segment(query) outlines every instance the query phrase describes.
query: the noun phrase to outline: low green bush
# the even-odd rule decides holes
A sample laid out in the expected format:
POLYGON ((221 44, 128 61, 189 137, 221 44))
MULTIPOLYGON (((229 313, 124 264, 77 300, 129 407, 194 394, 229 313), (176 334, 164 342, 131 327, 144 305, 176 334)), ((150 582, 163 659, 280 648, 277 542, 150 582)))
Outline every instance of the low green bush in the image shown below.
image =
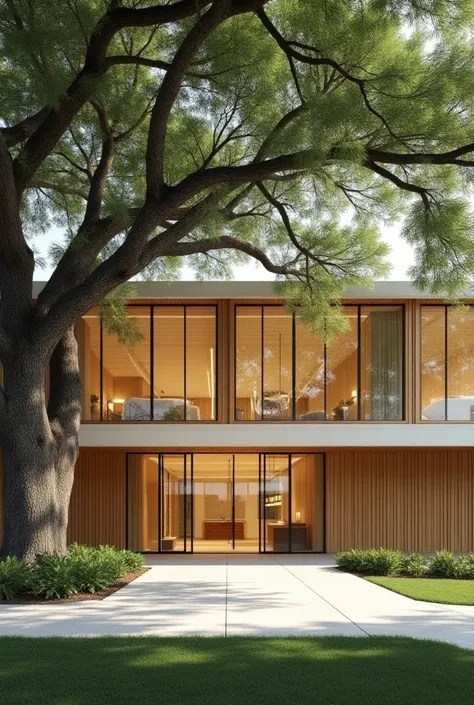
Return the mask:
POLYGON ((406 558, 403 572, 412 577, 418 578, 425 576, 428 570, 428 566, 426 558, 422 554, 414 553, 406 558))
POLYGON ((111 546, 90 547, 72 543, 66 556, 48 556, 38 555, 32 565, 16 558, 8 558, 0 562, 0 599, 11 601, 20 593, 30 593, 48 599, 69 597, 79 593, 95 593, 106 589, 118 579, 130 573, 139 571, 144 565, 144 557, 131 551, 119 550, 111 546))
POLYGON ((439 551, 429 559, 429 563, 428 570, 430 574, 435 577, 446 578, 458 578, 458 559, 452 552, 446 551, 439 551))
POLYGON ((0 599, 10 601, 14 599, 19 594, 25 591, 27 588, 30 571, 29 565, 20 559, 13 557, 8 557, 0 561, 0 599))
POLYGON ((75 576, 74 567, 74 562, 69 555, 63 556, 38 555, 34 566, 33 564, 29 585, 33 593, 46 599, 70 597, 78 592, 75 576))
POLYGON ((345 571, 373 575, 392 575, 402 571, 405 563, 403 555, 400 551, 380 548, 381 549, 352 550, 336 554, 336 562, 339 568, 345 571))
POLYGON ((440 551, 428 558, 416 553, 406 557, 399 551, 381 548, 377 549, 353 550, 341 552, 336 555, 336 562, 339 568, 344 571, 370 575, 390 576, 399 574, 417 578, 428 576, 433 577, 453 579, 474 579, 474 554, 457 556, 449 551, 440 551))
POLYGON ((458 574, 457 577, 461 579, 474 579, 474 555, 472 553, 466 556, 460 556, 458 560, 458 564, 457 569, 458 574))

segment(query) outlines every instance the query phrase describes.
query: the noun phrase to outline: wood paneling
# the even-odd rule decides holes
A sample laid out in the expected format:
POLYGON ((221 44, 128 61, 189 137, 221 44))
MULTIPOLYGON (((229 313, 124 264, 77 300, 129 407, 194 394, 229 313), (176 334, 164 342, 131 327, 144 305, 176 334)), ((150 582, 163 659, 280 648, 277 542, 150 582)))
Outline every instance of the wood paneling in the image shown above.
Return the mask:
POLYGON ((460 552, 474 551, 474 451, 415 450, 387 451, 346 451, 328 452, 326 456, 326 544, 328 552, 356 548, 385 547, 411 551, 429 552, 444 549, 460 552))
POLYGON ((77 464, 70 506, 68 536, 68 541, 91 545, 112 544, 120 548, 125 548, 125 525, 126 521, 125 504, 125 451, 95 451, 81 453, 77 464))

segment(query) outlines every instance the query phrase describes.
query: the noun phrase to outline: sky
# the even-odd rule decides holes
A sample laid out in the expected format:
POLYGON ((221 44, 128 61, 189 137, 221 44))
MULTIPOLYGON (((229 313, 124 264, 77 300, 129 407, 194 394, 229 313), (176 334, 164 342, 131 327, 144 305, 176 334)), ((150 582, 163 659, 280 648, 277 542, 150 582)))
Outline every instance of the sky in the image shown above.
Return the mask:
MULTIPOLYGON (((390 262, 392 266, 392 270, 386 279, 396 281, 408 279, 407 270, 413 262, 413 253, 411 248, 400 236, 400 226, 395 225, 388 227, 382 227, 383 238, 391 248, 390 262)), ((242 266, 235 267, 233 280, 247 281, 273 280, 274 276, 263 268, 260 264, 255 262, 242 266)), ((61 241, 61 231, 52 229, 42 241, 41 254, 46 254, 49 244, 55 240, 61 241)), ((52 271, 50 267, 46 269, 36 269, 34 280, 43 281, 49 279, 52 271)), ((189 267, 184 267, 181 278, 183 280, 193 280, 194 276, 189 267)))

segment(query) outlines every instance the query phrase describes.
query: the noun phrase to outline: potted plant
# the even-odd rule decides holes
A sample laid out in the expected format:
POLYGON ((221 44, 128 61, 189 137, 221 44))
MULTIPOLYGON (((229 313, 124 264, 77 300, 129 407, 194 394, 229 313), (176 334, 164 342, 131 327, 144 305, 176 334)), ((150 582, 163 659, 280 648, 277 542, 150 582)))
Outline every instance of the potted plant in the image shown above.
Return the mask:
POLYGON ((93 419, 97 417, 98 413, 97 414, 100 400, 98 395, 94 394, 90 394, 90 411, 91 419, 93 419))
POLYGON ((348 416, 348 410, 350 406, 354 405, 356 397, 352 397, 346 400, 341 400, 338 404, 333 410, 333 420, 347 420, 348 416))
POLYGON ((169 408, 163 415, 163 421, 177 421, 185 419, 185 409, 184 405, 176 405, 169 408))

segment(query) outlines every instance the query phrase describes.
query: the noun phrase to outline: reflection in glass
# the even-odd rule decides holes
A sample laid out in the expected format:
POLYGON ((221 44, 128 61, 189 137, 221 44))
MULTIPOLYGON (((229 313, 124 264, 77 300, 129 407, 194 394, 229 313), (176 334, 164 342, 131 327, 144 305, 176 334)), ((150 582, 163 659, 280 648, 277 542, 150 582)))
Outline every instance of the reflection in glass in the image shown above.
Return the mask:
POLYGON ((102 371, 102 420, 112 421, 123 420, 150 420, 151 416, 150 391, 151 371, 150 350, 150 308, 130 306, 126 312, 132 324, 140 334, 141 338, 137 343, 128 345, 120 342, 115 334, 109 333, 103 328, 102 371))
POLYGON ((401 306, 361 307, 361 420, 396 421, 403 419, 403 310, 401 306))
POLYGON ((445 316, 446 310, 444 306, 422 306, 421 314, 421 415, 423 420, 446 420, 446 401, 445 397, 446 381, 445 368, 446 358, 445 333, 446 335, 445 316))
POLYGON ((292 331, 293 317, 281 306, 264 306, 263 372, 264 380, 263 399, 259 399, 258 402, 263 420, 267 421, 280 420, 287 420, 292 418, 292 331))
POLYGON ((186 550, 185 544, 187 535, 185 528, 190 520, 191 513, 188 499, 187 484, 191 481, 186 466, 186 459, 184 455, 163 455, 161 459, 161 485, 160 489, 161 513, 161 550, 165 552, 172 551, 182 551, 186 550))
POLYGON ((259 454, 234 454, 234 491, 235 535, 234 550, 244 552, 254 552, 258 551, 259 528, 258 524, 259 496, 258 492, 259 488, 259 454), (236 525, 242 521, 242 530, 236 525))
POLYGON ((189 402, 186 406, 186 420, 216 420, 216 326, 215 307, 194 306, 186 308, 186 395, 189 402))
POLYGON ((324 386, 325 378, 325 360, 324 345, 311 331, 308 327, 297 323, 295 329, 296 338, 295 343, 296 358, 295 371, 296 375, 295 386, 295 413, 297 419, 305 421, 320 421, 326 419, 324 386))
POLYGON ((343 311, 348 323, 348 328, 342 332, 327 345, 326 354, 326 412, 329 418, 337 421, 348 420, 357 420, 358 356, 358 310, 356 306, 345 306, 343 311))
POLYGON ((99 421, 101 417, 100 350, 100 319, 97 310, 93 309, 78 321, 75 330, 79 353, 79 360, 82 388, 82 420, 99 421))
POLYGON ((262 409, 260 401, 262 388, 262 330, 263 312, 261 306, 236 306, 236 401, 235 416, 236 420, 260 420, 262 416, 262 409))
POLYGON ((154 391, 153 410, 154 420, 165 421, 174 421, 183 420, 185 416, 184 406, 185 384, 185 306, 157 306, 153 308, 154 356, 154 391))
POLYGON ((264 542, 265 550, 271 552, 288 552, 290 547, 289 513, 289 455, 272 455, 266 454, 264 460, 263 497, 264 521, 264 542))
POLYGON ((448 324, 448 420, 455 420, 470 421, 474 420, 474 307, 470 306, 458 307, 449 307, 447 312, 448 324))

